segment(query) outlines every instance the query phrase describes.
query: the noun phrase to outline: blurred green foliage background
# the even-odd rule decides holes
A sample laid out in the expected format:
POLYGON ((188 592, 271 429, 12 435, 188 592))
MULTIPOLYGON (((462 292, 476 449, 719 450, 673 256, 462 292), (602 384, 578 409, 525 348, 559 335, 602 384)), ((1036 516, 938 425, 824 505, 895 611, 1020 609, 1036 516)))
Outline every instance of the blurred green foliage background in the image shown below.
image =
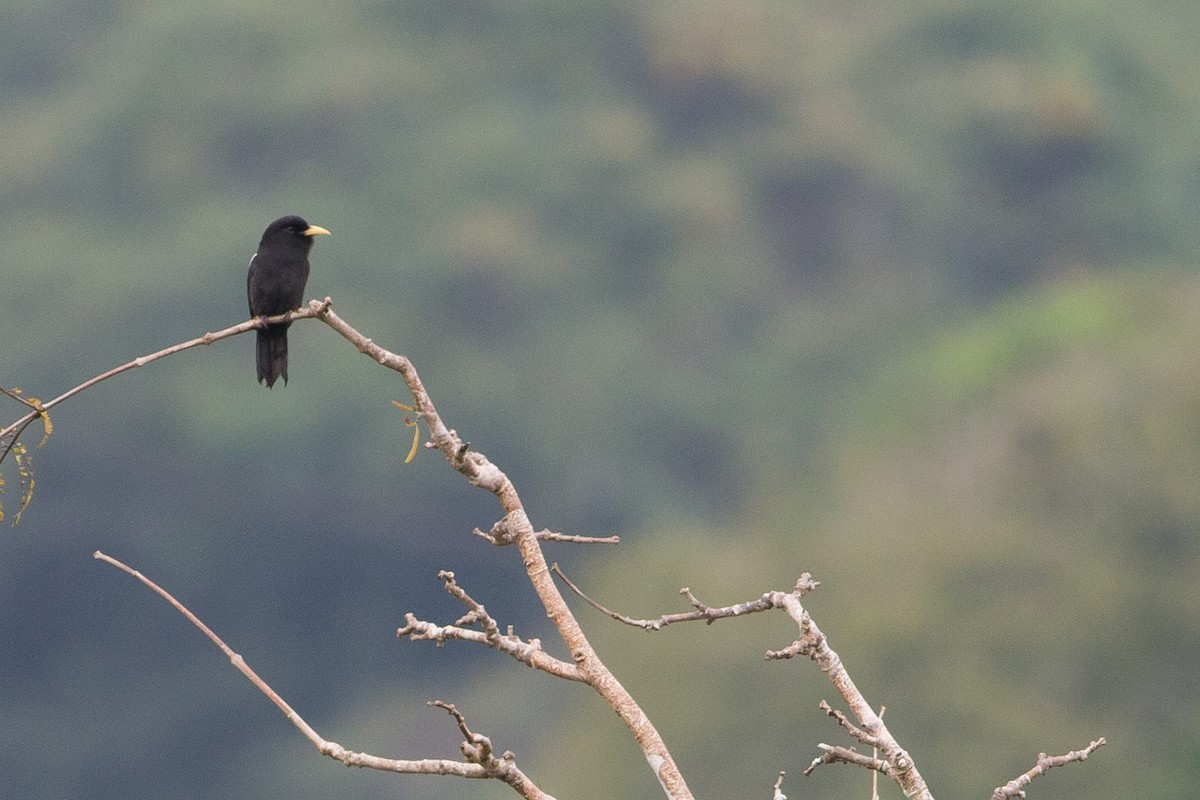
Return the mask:
MULTIPOLYGON (((808 606, 940 797, 981 797, 1032 765, 1038 751, 1065 752, 1104 734, 1108 748, 1033 785, 1030 797, 1188 796, 1200 777, 1200 315, 1199 5, 1134 2, 568 2, 445 0, 275 3, 12 1, 0 15, 0 383, 45 400, 129 358, 245 319, 244 268, 266 222, 296 212, 334 232, 315 247, 309 297, 330 296, 351 325, 415 361, 446 420, 513 477, 537 526, 624 539, 619 549, 548 548, 597 599, 638 617, 680 610, 683 584, 714 605, 747 600, 810 571, 824 584, 808 606)), ((450 699, 557 797, 655 797, 660 791, 615 717, 587 693, 463 644, 438 650, 393 639, 405 611, 443 622, 460 615, 434 577, 446 567, 503 622, 558 646, 523 583, 517 559, 468 535, 495 520, 496 505, 427 452, 405 467, 408 431, 388 401, 405 399, 401 383, 315 323, 291 329, 291 385, 267 392, 254 382, 251 340, 243 336, 123 375, 58 408, 51 443, 34 454, 38 493, 20 525, 0 532, 0 775, 13 798, 503 798, 505 786, 344 770, 322 758, 193 629, 155 597, 89 557, 99 547, 161 581, 220 633, 326 737, 379 756, 457 756, 457 733, 425 700, 450 699)), ((600 650, 657 722, 699 797, 763 797, 782 768, 789 796, 866 796, 869 776, 838 767, 800 778, 820 742, 844 739, 815 703, 834 694, 811 665, 762 662, 796 635, 783 616, 639 633, 580 610, 600 650)), ((17 478, 8 464, 5 509, 14 511, 17 478)))

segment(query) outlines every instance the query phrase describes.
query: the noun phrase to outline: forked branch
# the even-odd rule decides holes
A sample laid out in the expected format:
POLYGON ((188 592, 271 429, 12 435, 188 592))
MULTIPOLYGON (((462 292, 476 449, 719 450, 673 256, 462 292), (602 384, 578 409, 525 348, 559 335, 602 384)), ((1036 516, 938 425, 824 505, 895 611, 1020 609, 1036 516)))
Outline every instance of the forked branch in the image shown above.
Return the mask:
POLYGON ((514 634, 510 626, 506 633, 501 633, 497 622, 492 618, 483 605, 472 598, 458 585, 452 572, 442 571, 439 575, 449 593, 469 608, 468 613, 451 625, 441 625, 418 619, 411 613, 406 613, 406 625, 397 630, 397 638, 407 638, 411 641, 431 641, 440 646, 450 639, 484 644, 510 656, 523 664, 567 680, 584 682, 584 677, 576 665, 553 657, 546 652, 538 639, 524 640, 514 634))
MULTIPOLYGON (((410 637, 470 639, 473 633, 498 650, 508 645, 513 656, 520 650, 525 662, 554 668, 546 670, 587 684, 600 694, 630 731, 669 800, 692 800, 692 794, 662 738, 642 709, 597 655, 554 582, 539 541, 546 536, 534 530, 514 485, 500 469, 444 424, 411 361, 376 344, 333 313, 331 299, 311 300, 305 308, 277 317, 254 319, 150 354, 103 373, 48 402, 0 432, 0 441, 63 401, 115 375, 187 349, 258 328, 268 322, 318 318, 370 358, 399 373, 414 401, 412 409, 430 432, 429 448, 437 449, 468 482, 495 495, 504 513, 499 524, 504 536, 493 540, 498 544, 516 544, 530 583, 568 650, 573 671, 541 652, 539 647, 517 647, 494 629, 479 631, 453 626, 435 632, 413 618, 401 631, 410 637)), ((341 753, 341 747, 328 743, 317 745, 328 754, 341 753)), ((300 718, 284 703, 280 706, 293 721, 300 718)), ((258 686, 260 681, 247 670, 243 670, 258 686)), ((325 742, 311 732, 314 744, 325 742)), ((505 779, 506 773, 488 776, 505 779)))
MULTIPOLYGON (((232 650, 216 633, 172 595, 149 578, 118 560, 97 550, 93 557, 119 569, 134 578, 164 599, 195 626, 229 658, 230 662, 280 710, 320 753, 349 766, 406 774, 452 775, 465 778, 501 780, 529 800, 555 800, 540 789, 516 765, 514 756, 509 751, 498 757, 492 752, 490 739, 467 731, 464 717, 455 708, 452 714, 467 738, 461 746, 466 761, 461 762, 445 759, 429 759, 407 760, 387 758, 351 751, 337 743, 323 738, 268 684, 252 669, 242 656, 232 650)), ((453 709, 438 701, 434 702, 442 708, 453 709)))
POLYGON ((505 474, 484 455, 474 450, 443 422, 411 361, 379 346, 353 328, 332 311, 329 302, 310 301, 309 306, 319 318, 353 344, 360 352, 401 375, 414 401, 413 407, 430 432, 431 443, 469 483, 494 494, 504 512, 499 524, 520 552, 528 579, 553 624, 566 645, 583 681, 601 695, 630 731, 668 798, 672 800, 692 800, 693 796, 661 736, 643 710, 597 655, 552 578, 538 535, 528 517, 516 488, 505 474))
MULTIPOLYGON (((822 753, 803 771, 806 776, 822 764, 845 763, 860 766, 889 777, 900 786, 907 798, 934 800, 912 757, 904 750, 852 680, 840 658, 801 602, 801 598, 820 584, 807 573, 802 574, 791 592, 770 591, 753 600, 725 607, 713 607, 700 601, 686 588, 680 590, 694 610, 677 614, 665 614, 655 619, 636 619, 610 610, 586 595, 555 566, 554 571, 573 592, 599 611, 628 625, 656 631, 670 623, 702 620, 710 624, 716 620, 775 609, 784 610, 798 626, 800 637, 782 649, 766 651, 767 660, 782 660, 805 656, 815 663, 833 684, 858 721, 854 723, 843 713, 821 700, 820 707, 852 737, 873 749, 871 756, 848 747, 820 743, 822 753)), ((1035 767, 1010 783, 996 789, 991 800, 1005 800, 1024 795, 1023 787, 1052 767, 1084 759, 1105 742, 1102 737, 1083 750, 1053 757, 1041 754, 1035 767)))

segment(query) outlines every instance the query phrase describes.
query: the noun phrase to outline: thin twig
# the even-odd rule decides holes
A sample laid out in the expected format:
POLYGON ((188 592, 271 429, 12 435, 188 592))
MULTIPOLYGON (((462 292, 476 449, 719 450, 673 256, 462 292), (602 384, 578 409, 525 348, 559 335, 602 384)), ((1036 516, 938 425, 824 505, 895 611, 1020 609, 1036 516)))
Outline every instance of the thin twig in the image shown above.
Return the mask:
POLYGON ((620 544, 620 535, 613 535, 600 537, 561 533, 544 529, 536 532, 537 540, 563 543, 586 544, 620 544))
MULTIPOLYGON (((871 796, 871 800, 880 800, 878 789, 878 781, 879 771, 871 770, 871 785, 872 789, 871 796)), ((879 709, 878 714, 881 720, 886 710, 886 706, 881 705, 879 709)), ((878 758, 878 747, 873 747, 872 753, 872 757, 878 758)))
POLYGON ((526 665, 567 680, 586 682, 584 676, 575 664, 560 660, 546 653, 538 639, 524 640, 514 634, 511 627, 502 635, 499 625, 482 604, 474 600, 455 580, 454 572, 440 571, 437 576, 445 582, 445 590, 469 608, 468 614, 452 625, 442 626, 418 619, 411 613, 405 613, 406 625, 397 630, 397 638, 407 638, 411 641, 432 641, 439 647, 450 639, 483 644, 508 655, 526 665), (482 630, 466 627, 464 625, 479 625, 482 630))
MULTIPOLYGON (((454 719, 464 739, 459 748, 468 762, 480 764, 491 774, 512 784, 511 780, 506 780, 505 775, 511 772, 519 773, 514 764, 515 755, 510 751, 506 751, 498 757, 494 755, 494 750, 490 737, 471 731, 467 724, 465 716, 455 705, 438 700, 433 700, 428 705, 445 710, 454 719)), ((554 800, 547 795, 548 800, 554 800)))
POLYGON ((40 418, 43 424, 43 436, 37 447, 44 445, 50 435, 52 428, 52 423, 44 405, 36 398, 26 398, 18 390, 10 390, 0 387, 0 392, 30 408, 32 412, 17 422, 0 432, 0 464, 4 460, 20 438, 29 424, 40 418))
POLYGON ((787 796, 782 793, 782 784, 786 775, 786 771, 780 771, 776 780, 773 786, 773 796, 772 800, 787 800, 787 796))
POLYGON ((517 767, 510 753, 503 759, 491 759, 483 763, 474 761, 461 762, 444 759, 403 760, 386 758, 350 751, 339 744, 323 738, 235 652, 210 628, 179 601, 149 578, 118 560, 97 550, 92 556, 119 569, 137 580, 164 599, 195 626, 229 658, 230 662, 268 698, 277 706, 284 715, 314 746, 319 752, 348 766, 362 767, 398 773, 452 775, 465 778, 502 780, 529 800, 555 800, 541 790, 517 767))
POLYGON ((1074 762, 1081 762, 1087 759, 1095 750, 1107 744, 1106 739, 1101 737, 1080 750, 1075 750, 1059 756, 1049 756, 1044 753, 1039 753, 1035 766, 1017 778, 1002 786, 996 788, 992 796, 992 800, 1009 800, 1016 797, 1025 798, 1024 788, 1030 784, 1033 780, 1045 774, 1049 769, 1065 765, 1074 762))
POLYGON ((483 630, 487 642, 493 647, 501 636, 498 623, 487 611, 484 605, 473 598, 456 582, 454 572, 447 570, 441 570, 438 574, 438 579, 443 580, 446 591, 469 608, 467 615, 456 621, 456 625, 465 625, 478 624, 483 630))
MULTIPOLYGON (((308 318, 318 318, 333 304, 329 297, 323 301, 311 301, 308 307, 284 314, 261 318, 254 318, 219 331, 206 333, 201 336, 140 357, 95 376, 52 399, 40 404, 40 409, 36 409, 0 431, 0 440, 27 425, 44 413, 70 398, 112 377, 197 346, 206 345, 262 327, 267 324, 285 322, 308 318)), ((7 450, 0 453, 0 459, 6 454, 7 450)))
POLYGON ((822 751, 822 755, 814 759, 804 771, 803 775, 808 776, 821 764, 844 763, 862 767, 887 775, 892 774, 892 766, 887 761, 860 753, 852 748, 848 748, 821 743, 817 746, 822 751))
POLYGON ((663 615, 655 619, 636 619, 607 608, 587 595, 570 579, 557 563, 551 565, 551 571, 576 595, 602 614, 625 624, 651 631, 657 631, 669 624, 702 620, 710 624, 720 619, 768 610, 775 607, 772 593, 767 593, 755 600, 732 606, 717 608, 709 606, 696 599, 688 588, 684 587, 680 591, 695 609, 694 611, 663 615))
POLYGON ((877 738, 872 736, 865 731, 856 726, 840 711, 831 707, 827 701, 823 700, 819 702, 819 706, 828 716, 832 717, 853 737, 864 743, 871 745, 874 750, 878 749, 880 744, 877 738))
MULTIPOLYGON (((581 544, 620 544, 620 537, 616 535, 601 537, 565 534, 544 529, 534 533, 538 541, 548 541, 581 544)), ((501 519, 489 532, 485 532, 478 528, 473 529, 472 534, 498 546, 505 546, 515 544, 516 538, 508 532, 501 519)))

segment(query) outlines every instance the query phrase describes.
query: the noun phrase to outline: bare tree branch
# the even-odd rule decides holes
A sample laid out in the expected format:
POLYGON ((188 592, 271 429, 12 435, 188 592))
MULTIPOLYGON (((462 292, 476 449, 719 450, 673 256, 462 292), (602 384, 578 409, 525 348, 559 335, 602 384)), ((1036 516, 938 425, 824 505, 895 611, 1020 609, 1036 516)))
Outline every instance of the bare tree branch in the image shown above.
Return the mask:
POLYGON ((859 766, 887 775, 891 775, 892 767, 888 762, 877 758, 860 753, 852 748, 848 748, 819 743, 818 748, 822 750, 822 755, 814 759, 810 765, 804 770, 803 774, 808 776, 819 766, 824 764, 843 763, 859 766))
MULTIPOLYGON (((96 385, 117 375, 198 346, 209 345, 224 339, 263 327, 267 324, 317 317, 333 303, 329 297, 322 301, 310 301, 309 307, 285 314, 262 318, 254 318, 219 331, 206 333, 201 336, 140 357, 93 377, 58 396, 35 407, 32 411, 0 431, 0 442, 17 431, 23 431, 27 425, 59 404, 96 385)), ((0 461, 7 454, 7 450, 0 451, 0 461)))
MULTIPOLYGON (((33 410, 0 430, 0 465, 11 452, 15 452, 24 489, 14 521, 18 520, 33 498, 32 461, 19 444, 20 437, 31 423, 40 418, 43 423, 42 445, 53 430, 49 410, 78 394, 114 376, 195 347, 209 344, 262 327, 269 323, 316 317, 323 308, 328 308, 332 301, 327 297, 323 302, 312 301, 308 308, 271 317, 251 319, 217 332, 212 332, 135 359, 98 375, 44 403, 35 398, 26 398, 17 392, 0 389, 5 395, 17 400, 33 410)), ((0 519, 4 515, 0 505, 0 519)))
POLYGON ((1050 769, 1074 762, 1081 762, 1087 759, 1095 750, 1107 744, 1106 739, 1101 737, 1080 750, 1075 750, 1059 756, 1049 756, 1044 753, 1039 753, 1036 765, 1025 773, 1001 787, 997 787, 993 793, 992 800, 1009 800, 1016 797, 1025 798, 1024 788, 1037 778, 1043 775, 1050 769))
POLYGON ((488 641, 486 634, 480 631, 454 625, 440 626, 428 621, 418 620, 412 613, 406 613, 406 625, 397 630, 397 638, 407 638, 411 641, 432 641, 439 647, 449 640, 465 641, 490 646, 528 666, 563 679, 586 683, 585 678, 575 665, 550 656, 543 649, 539 639, 525 641, 510 633, 502 637, 494 643, 488 641))
POLYGON ((530 583, 567 648, 584 681, 600 694, 627 726, 668 798, 672 800, 692 800, 693 796, 661 736, 644 711, 598 656, 555 584, 537 536, 514 485, 504 473, 481 453, 475 451, 442 421, 414 366, 407 358, 380 347, 345 322, 331 310, 329 302, 309 301, 309 309, 367 356, 400 374, 413 398, 415 411, 426 425, 433 445, 469 483, 495 495, 504 513, 501 521, 517 546, 530 583))
POLYGON ((310 300, 305 307, 283 315, 253 319, 138 358, 96 376, 53 399, 40 404, 19 420, 0 430, 0 442, 5 442, 5 456, 18 432, 62 402, 114 376, 195 347, 208 344, 273 323, 315 318, 322 321, 362 352, 380 364, 399 373, 414 401, 414 411, 426 426, 431 440, 426 446, 439 450, 446 459, 470 484, 494 493, 503 511, 502 524, 520 552, 531 585, 567 647, 581 679, 601 695, 629 729, 669 800, 692 800, 692 794, 658 731, 638 704, 597 655, 556 586, 534 530, 514 485, 507 476, 481 453, 475 451, 442 421, 413 364, 405 357, 380 347, 332 312, 332 299, 319 300, 310 300))
POLYGON ((878 749, 880 743, 877 739, 853 724, 848 719, 842 712, 831 707, 827 701, 823 700, 818 704, 821 710, 838 721, 841 726, 853 737, 864 743, 872 746, 872 748, 878 749))
POLYGON ((452 572, 442 571, 438 576, 446 582, 446 590, 470 608, 468 614, 451 626, 439 626, 433 623, 419 620, 411 613, 406 614, 406 625, 397 630, 397 638, 407 638, 411 641, 431 640, 440 646, 450 639, 473 642, 486 645, 510 656, 524 664, 564 679, 585 683, 585 678, 575 665, 550 656, 543 649, 539 639, 525 641, 515 635, 510 627, 505 635, 500 633, 498 624, 487 612, 484 606, 476 602, 456 583, 452 572), (469 629, 463 625, 480 625, 484 630, 469 629))
POLYGON ((780 597, 781 605, 801 630, 801 638, 793 645, 798 645, 797 652, 810 658, 832 682, 861 725, 861 741, 879 749, 888 767, 886 773, 901 787, 907 798, 934 799, 910 755, 901 747, 881 718, 867 701, 849 675, 836 652, 830 647, 827 639, 800 601, 802 592, 795 590, 780 597))
POLYGON ((406 774, 452 775, 465 778, 502 780, 528 800, 555 800, 541 790, 516 767, 514 755, 506 752, 499 760, 491 756, 489 740, 486 754, 475 736, 467 731, 460 715, 455 714, 471 743, 470 754, 465 742, 463 749, 468 762, 458 762, 446 759, 407 760, 384 758, 348 750, 341 745, 323 738, 235 652, 210 628, 179 601, 149 578, 120 561, 97 550, 92 556, 119 569, 137 580, 160 596, 193 624, 228 657, 233 666, 255 685, 314 746, 321 753, 346 765, 406 774))
POLYGON ((0 431, 0 464, 6 458, 8 454, 14 447, 28 425, 40 418, 43 424, 43 436, 37 447, 44 445, 52 431, 52 423, 45 406, 36 398, 27 398, 17 389, 10 390, 0 387, 0 393, 32 409, 31 413, 22 418, 12 425, 0 431))
POLYGON ((439 579, 443 580, 447 592, 469 608, 469 613, 455 622, 459 625, 465 625, 478 624, 483 629, 487 642, 492 646, 501 636, 498 623, 486 610, 485 606, 473 598, 456 582, 454 572, 447 570, 441 570, 438 574, 439 579))
POLYGON ((469 729, 464 715, 454 705, 435 699, 428 704, 443 709, 454 718, 464 740, 460 745, 460 750, 468 762, 479 764, 487 771, 488 775, 508 784, 524 796, 555 800, 551 796, 542 792, 516 767, 514 754, 510 751, 506 751, 498 757, 494 754, 492 743, 489 737, 474 732, 469 729))
MULTIPOLYGON (((800 628, 800 638, 783 650, 766 652, 767 659, 791 658, 797 655, 804 655, 813 660, 832 682, 861 723, 861 728, 854 726, 840 713, 832 714, 857 738, 881 750, 885 756, 882 761, 842 748, 830 748, 808 768, 806 774, 819 764, 837 761, 867 765, 879 770, 878 764, 886 763, 887 769, 883 771, 899 784, 907 797, 929 800, 933 798, 910 756, 900 746, 857 688, 824 635, 800 602, 801 597, 820 585, 807 573, 803 573, 791 592, 769 591, 756 600, 720 609, 714 609, 696 600, 687 589, 681 590, 697 610, 688 614, 666 615, 641 626, 649 630, 658 630, 665 620, 676 621, 704 620, 709 622, 721 616, 731 616, 776 608, 784 609, 800 628)), ((622 618, 585 597, 588 602, 610 616, 622 618)), ((629 624, 647 623, 633 620, 629 624)))
MULTIPOLYGON (((878 789, 878 783, 879 771, 871 771, 871 800, 880 800, 878 789)), ((886 710, 886 706, 880 706, 878 713, 881 720, 886 710)), ((873 746, 872 753, 872 758, 878 758, 878 748, 873 746)))
MULTIPOLYGON (((662 615, 655 619, 638 619, 610 610, 590 597, 571 581, 556 562, 550 570, 563 581, 573 593, 600 612, 622 623, 652 631, 657 631, 672 623, 702 620, 710 624, 719 619, 734 617, 777 608, 782 594, 777 592, 769 592, 754 600, 735 605, 718 608, 712 607, 698 600, 688 587, 681 588, 679 593, 685 596, 696 611, 662 615)), ((801 580, 806 582, 802 589, 798 581, 797 590, 803 593, 813 589, 820 584, 805 573, 801 580)))
MULTIPOLYGON (((510 631, 503 633, 484 607, 457 585, 451 572, 440 573, 448 591, 469 609, 454 626, 436 626, 408 614, 398 636, 444 643, 449 638, 483 643, 547 673, 588 684, 603 697, 631 731, 669 800, 692 800, 692 796, 668 749, 645 713, 597 656, 557 587, 539 541, 616 542, 616 538, 579 537, 534 530, 514 485, 506 474, 444 424, 411 361, 379 346, 334 314, 330 297, 288 314, 252 320, 166 348, 107 371, 44 403, 8 391, 32 411, 0 431, 0 461, 12 451, 26 427, 40 417, 50 433, 49 409, 111 377, 199 345, 205 345, 273 323, 318 318, 374 361, 399 373, 414 401, 412 409, 430 432, 426 448, 437 449, 470 484, 494 493, 504 514, 488 533, 474 532, 498 546, 516 544, 532 586, 571 654, 571 663, 545 654, 538 640, 522 641, 510 631)), ((806 572, 790 592, 768 591, 757 599, 719 609, 701 602, 686 588, 681 590, 694 611, 640 621, 609 610, 588 597, 555 566, 554 571, 572 591, 602 613, 631 625, 654 631, 674 622, 720 619, 773 609, 784 609, 797 624, 801 636, 786 648, 766 652, 768 660, 807 656, 827 675, 858 720, 857 725, 824 702, 821 707, 854 738, 882 752, 882 758, 860 754, 853 749, 822 744, 823 754, 812 762, 805 775, 821 763, 852 763, 892 777, 908 797, 933 800, 911 757, 904 751, 852 681, 839 657, 799 600, 818 585, 806 572)), ((465 739, 462 749, 467 762, 434 759, 404 761, 351 752, 336 743, 324 740, 232 650, 174 598, 136 571, 97 551, 94 556, 123 570, 159 594, 204 632, 322 753, 349 765, 407 773, 446 774, 503 780, 527 798, 550 798, 517 769, 510 753, 495 757, 489 738, 470 731, 463 716, 453 705, 435 701, 455 719, 465 739)), ((1050 768, 1085 759, 1106 741, 1101 738, 1083 750, 1052 757, 1041 754, 1035 768, 995 791, 993 800, 1023 796, 1023 787, 1050 768)), ((782 771, 775 785, 776 800, 782 800, 782 771)))
MULTIPOLYGON (((859 721, 857 726, 843 713, 821 700, 820 708, 835 720, 855 739, 883 753, 883 758, 862 754, 851 748, 820 744, 822 755, 813 760, 803 774, 808 775, 819 765, 833 763, 854 764, 891 777, 903 790, 906 797, 934 800, 909 753, 904 751, 882 720, 882 711, 875 713, 853 681, 825 636, 800 601, 803 595, 820 585, 807 572, 802 575, 791 592, 766 592, 758 599, 718 609, 699 602, 686 587, 681 590, 696 611, 663 616, 653 620, 637 620, 607 609, 583 593, 555 565, 554 572, 580 597, 602 613, 622 622, 649 630, 658 630, 671 622, 703 620, 711 624, 715 619, 778 608, 786 611, 799 628, 801 637, 783 649, 766 651, 767 660, 788 659, 803 655, 815 662, 833 684, 859 721)), ((1040 754, 1036 767, 1010 783, 996 789, 992 800, 1004 800, 1023 795, 1023 787, 1050 768, 1075 761, 1081 761, 1106 742, 1102 737, 1083 750, 1053 757, 1040 754)))
MULTIPOLYGON (((599 537, 565 534, 543 529, 535 533, 538 540, 581 544, 620 544, 620 537, 616 535, 605 537, 599 537)), ((489 533, 476 528, 472 531, 473 535, 477 536, 497 546, 507 546, 515 543, 515 537, 509 533, 502 520, 494 524, 489 533)))
POLYGON ((776 780, 773 786, 773 795, 772 800, 787 800, 787 796, 782 793, 782 784, 786 775, 786 771, 780 771, 776 780))

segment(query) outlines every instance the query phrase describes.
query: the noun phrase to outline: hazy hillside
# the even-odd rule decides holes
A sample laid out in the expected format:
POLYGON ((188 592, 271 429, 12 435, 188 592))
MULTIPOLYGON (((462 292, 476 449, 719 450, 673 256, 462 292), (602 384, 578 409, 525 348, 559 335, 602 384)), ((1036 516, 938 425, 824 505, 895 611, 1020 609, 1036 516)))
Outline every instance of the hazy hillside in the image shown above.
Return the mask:
MULTIPOLYGON (((1096 759, 1031 789, 1060 797, 1184 793, 1196 780, 1197 551, 1196 255, 1199 187, 1197 9, 1144 3, 778 4, 764 2, 499 4, 475 0, 272 5, 49 1, 8 10, 0 32, 0 383, 46 399, 119 362, 245 318, 245 265, 266 222, 293 211, 334 231, 317 246, 309 289, 382 344, 413 357, 448 422, 511 473, 540 526, 625 537, 620 553, 555 551, 612 602, 658 614, 685 583, 727 601, 787 584, 809 569, 826 583, 814 604, 944 795, 984 796, 1043 750, 1066 750, 1104 732, 1113 744, 1096 759)), ((128 560, 176 590, 327 734, 366 751, 454 755, 453 731, 422 705, 431 696, 462 698, 563 797, 587 795, 592 776, 631 773, 636 797, 655 791, 629 747, 581 743, 580 716, 607 711, 463 646, 432 652, 393 641, 404 611, 457 616, 432 575, 454 568, 499 616, 539 635, 543 616, 508 584, 520 565, 469 537, 496 509, 428 454, 405 467, 400 383, 313 323, 293 327, 291 385, 269 392, 256 385, 247 337, 136 370, 58 409, 51 444, 35 454, 37 498, 20 525, 0 538, 0 772, 20 797, 499 797, 500 788, 349 773, 324 763, 181 621, 142 590, 89 560, 98 547, 128 560), (511 681, 531 703, 551 697, 574 716, 552 725, 544 708, 517 718, 492 681, 511 681)), ((715 646, 716 629, 670 633, 613 666, 644 691, 704 797, 764 791, 778 768, 796 772, 834 732, 815 712, 815 675, 757 660, 788 632, 763 621, 715 646), (771 744, 744 756, 745 772, 724 769, 727 742, 765 732, 771 744), (805 693, 782 716, 780 691, 805 693)), ((834 771, 809 783, 830 796, 862 781, 834 771)), ((625 650, 631 633, 600 626, 601 643, 625 650)))

